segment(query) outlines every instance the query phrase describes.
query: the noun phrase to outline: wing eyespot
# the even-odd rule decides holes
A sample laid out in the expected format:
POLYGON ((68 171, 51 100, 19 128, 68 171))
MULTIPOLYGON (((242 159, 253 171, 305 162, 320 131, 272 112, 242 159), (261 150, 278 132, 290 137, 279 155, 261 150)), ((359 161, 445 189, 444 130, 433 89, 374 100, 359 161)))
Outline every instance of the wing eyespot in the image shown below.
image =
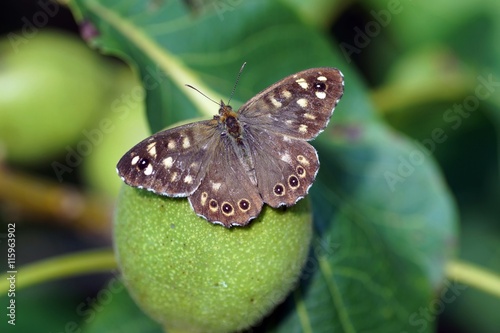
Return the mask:
POLYGON ((150 163, 149 159, 145 158, 140 158, 140 159, 137 164, 137 166, 138 170, 142 171, 146 169, 149 165, 150 163))

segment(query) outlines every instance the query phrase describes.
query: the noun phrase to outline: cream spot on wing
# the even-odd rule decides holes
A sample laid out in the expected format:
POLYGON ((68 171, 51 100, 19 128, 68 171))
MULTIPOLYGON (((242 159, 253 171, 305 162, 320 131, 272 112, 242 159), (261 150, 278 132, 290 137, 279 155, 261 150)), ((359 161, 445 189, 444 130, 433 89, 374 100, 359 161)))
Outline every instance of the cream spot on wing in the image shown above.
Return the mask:
POLYGON ((326 93, 322 91, 316 91, 315 94, 317 98, 321 99, 325 99, 326 97, 326 93))
POLYGON ((184 182, 188 184, 192 184, 193 180, 192 176, 190 175, 186 175, 184 179, 184 182))
POLYGON ((191 163, 189 167, 191 168, 195 168, 198 167, 199 163, 198 165, 198 162, 194 162, 192 163, 191 163))
POLYGON ((277 100, 273 97, 270 97, 270 100, 274 107, 275 106, 276 108, 280 108, 282 105, 282 103, 277 100))
POLYGON ((135 158, 134 156, 131 162, 131 165, 136 165, 140 158, 139 156, 135 156, 135 158))
POLYGON ((296 84, 297 83, 304 89, 308 89, 309 86, 306 80, 302 78, 300 78, 296 80, 296 84))
POLYGON ((150 143, 147 147, 148 152, 151 157, 156 158, 157 154, 156 149, 156 142, 151 142, 153 143, 150 143))
POLYGON ((153 146, 149 151, 150 156, 153 156, 151 157, 156 158, 157 154, 156 149, 157 148, 153 146))
POLYGON ((176 142, 173 140, 169 140, 167 146, 167 148, 172 150, 176 148, 176 142))
POLYGON ((298 155, 297 158, 297 159, 300 164, 308 166, 310 164, 308 160, 302 155, 298 155))
POLYGON ((190 137, 184 137, 182 143, 182 147, 185 149, 189 148, 191 145, 189 138, 190 137))
POLYGON ((315 120, 316 118, 317 117, 309 113, 304 113, 303 116, 308 119, 315 120))
POLYGON ((283 141, 288 142, 292 142, 291 138, 287 136, 283 136, 283 141))
POLYGON ((327 78, 324 76, 320 76, 316 79, 319 81, 327 81, 327 78))
POLYGON ((281 155, 281 160, 287 163, 288 164, 292 164, 292 160, 290 155, 287 153, 285 153, 281 155))
POLYGON ((287 100, 288 99, 292 96, 291 92, 287 90, 283 90, 282 92, 283 98, 284 96, 287 100))
POLYGON ((308 106, 308 100, 304 98, 300 98, 302 99, 298 99, 296 103, 300 106, 300 107, 305 108, 308 106))
POLYGON ((212 183, 212 189, 217 192, 220 188, 222 184, 223 183, 212 183))
POLYGON ((178 174, 177 172, 173 172, 171 178, 171 182, 175 182, 179 179, 178 174))
POLYGON ((169 156, 170 157, 165 158, 163 161, 163 165, 168 169, 172 167, 173 163, 173 158, 169 156))
POLYGON ((288 125, 291 125, 293 121, 291 120, 287 120, 284 122, 288 125))
POLYGON ((303 134, 307 133, 308 126, 303 124, 301 124, 298 129, 300 133, 305 133, 303 134))
POLYGON ((208 196, 207 192, 202 192, 200 200, 201 201, 201 205, 204 206, 207 200, 208 196))
POLYGON ((148 164, 148 165, 144 170, 144 174, 147 176, 151 175, 153 172, 153 168, 152 164, 148 164))

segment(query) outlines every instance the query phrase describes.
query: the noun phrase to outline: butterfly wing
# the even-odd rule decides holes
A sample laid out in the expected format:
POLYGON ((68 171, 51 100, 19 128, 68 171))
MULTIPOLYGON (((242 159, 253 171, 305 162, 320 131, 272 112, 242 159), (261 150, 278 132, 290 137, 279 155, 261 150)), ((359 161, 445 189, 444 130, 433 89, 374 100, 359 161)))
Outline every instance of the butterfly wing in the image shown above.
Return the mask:
POLYGON ((273 207, 291 205, 307 194, 319 168, 319 162, 315 149, 305 141, 314 138, 326 127, 333 111, 343 93, 343 75, 335 68, 318 68, 303 71, 283 79, 260 93, 246 103, 238 112, 238 119, 243 128, 243 137, 230 138, 218 127, 218 120, 211 120, 194 123, 159 132, 141 142, 124 155, 117 165, 118 174, 128 185, 149 190, 159 194, 176 197, 187 196, 195 212, 213 223, 220 223, 227 227, 246 224, 260 213, 264 201, 273 207))
POLYGON ((299 72, 283 79, 258 94, 242 106, 238 112, 240 121, 252 127, 259 128, 272 132, 286 135, 293 138, 308 140, 315 138, 327 125, 336 106, 343 94, 344 85, 343 74, 336 68, 315 68, 299 72))
POLYGON ((218 138, 217 121, 207 120, 177 127, 159 132, 144 140, 135 146, 122 157, 117 165, 117 172, 126 184, 134 187, 143 188, 159 194, 174 197, 187 197, 197 189, 205 175, 206 167, 212 160, 213 149, 209 148, 218 138))
POLYGON ((257 180, 259 193, 262 197, 264 202, 275 208, 284 205, 289 206, 294 204, 306 195, 310 187, 314 181, 319 168, 319 162, 316 150, 306 141, 275 133, 257 128, 251 128, 246 132, 253 142, 252 149, 252 157, 259 163, 255 163, 255 172, 257 180))
POLYGON ((214 223, 222 224, 226 227, 230 227, 236 225, 242 226, 248 224, 250 220, 258 216, 262 208, 263 202, 258 190, 254 174, 249 159, 244 157, 246 153, 241 153, 250 150, 248 146, 241 147, 237 149, 233 149, 236 142, 227 136, 220 136, 220 139, 212 146, 213 152, 212 162, 207 167, 207 172, 196 191, 189 197, 189 201, 194 211, 199 215, 214 223))

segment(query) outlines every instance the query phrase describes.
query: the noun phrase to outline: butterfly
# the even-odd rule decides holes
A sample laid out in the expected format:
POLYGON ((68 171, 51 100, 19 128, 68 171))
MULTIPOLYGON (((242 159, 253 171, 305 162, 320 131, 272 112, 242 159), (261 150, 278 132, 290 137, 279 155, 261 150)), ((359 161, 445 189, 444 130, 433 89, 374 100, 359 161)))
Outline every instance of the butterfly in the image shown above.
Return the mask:
POLYGON ((117 171, 122 180, 130 186, 148 190, 157 194, 172 197, 187 197, 195 213, 209 221, 226 227, 246 225, 261 212, 264 203, 274 208, 293 205, 307 194, 314 181, 319 169, 319 160, 315 148, 307 142, 313 139, 325 129, 336 106, 343 94, 344 80, 342 73, 336 68, 312 68, 288 76, 267 88, 249 100, 236 112, 221 100, 218 114, 211 119, 192 123, 158 132, 139 143, 127 152, 117 164, 117 171))

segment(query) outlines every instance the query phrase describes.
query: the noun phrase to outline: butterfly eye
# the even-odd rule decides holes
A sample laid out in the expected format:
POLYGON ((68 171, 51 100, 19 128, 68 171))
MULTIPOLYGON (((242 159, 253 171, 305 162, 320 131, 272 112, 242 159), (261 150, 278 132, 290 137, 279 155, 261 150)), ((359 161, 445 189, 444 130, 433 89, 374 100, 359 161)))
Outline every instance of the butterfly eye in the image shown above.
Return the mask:
POLYGON ((143 170, 147 168, 150 163, 148 159, 146 158, 141 158, 138 163, 138 169, 142 171, 143 170))
POLYGON ((315 87, 316 91, 325 91, 326 89, 326 84, 322 82, 317 82, 316 84, 315 82, 315 87))

